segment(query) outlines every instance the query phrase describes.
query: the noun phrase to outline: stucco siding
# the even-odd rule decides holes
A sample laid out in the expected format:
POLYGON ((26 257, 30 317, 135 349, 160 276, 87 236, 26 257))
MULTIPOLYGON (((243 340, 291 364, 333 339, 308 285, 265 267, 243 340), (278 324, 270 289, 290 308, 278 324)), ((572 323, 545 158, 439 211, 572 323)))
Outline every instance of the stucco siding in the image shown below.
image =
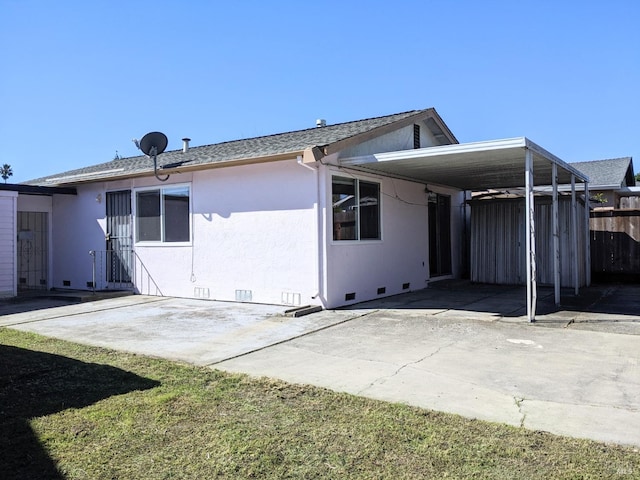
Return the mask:
MULTIPOLYGON (((317 186, 316 173, 293 160, 216 169, 184 174, 173 174, 166 184, 147 178, 79 186, 77 197, 55 197, 54 220, 58 226, 66 225, 54 231, 54 247, 56 254, 54 265, 56 286, 76 288, 86 288, 92 277, 90 250, 105 250, 106 224, 105 196, 108 191, 131 190, 135 200, 137 189, 155 186, 188 185, 190 189, 190 241, 182 244, 135 242, 137 290, 143 293, 156 293, 146 289, 150 282, 164 295, 294 305, 317 303, 318 280, 317 265, 317 186)), ((104 268, 98 268, 97 276, 105 276, 104 268)), ((134 200, 133 215, 134 231, 136 209, 134 200)))
POLYGON ((57 195, 53 197, 52 226, 52 263, 51 280, 54 288, 87 289, 87 282, 92 282, 92 263, 89 250, 105 250, 105 237, 104 226, 105 208, 103 199, 104 193, 104 184, 91 184, 77 188, 78 195, 57 195))
MULTIPOLYGON (((327 226, 326 230, 327 253, 327 303, 330 308, 420 289, 427 287, 430 280, 429 259, 428 202, 424 184, 372 175, 356 174, 352 171, 347 174, 366 181, 379 182, 381 189, 380 211, 381 215, 381 240, 353 241, 334 240, 331 225, 331 175, 345 176, 344 172, 337 169, 327 171, 327 226)), ((442 188, 440 193, 451 195, 451 227, 453 276, 459 275, 459 250, 461 231, 460 205, 462 201, 462 192, 442 188)))
POLYGON ((17 295, 16 270, 16 223, 17 201, 17 193, 13 192, 0 192, 0 297, 9 297, 17 295))
POLYGON ((317 283, 317 255, 316 174, 293 161, 288 161, 203 171, 194 175, 192 186, 192 245, 184 247, 136 245, 136 251, 165 295, 170 295, 293 305, 316 303, 317 283))
MULTIPOLYGON (((412 124, 392 132, 377 137, 341 151, 339 155, 340 158, 346 158, 370 155, 377 153, 414 149, 414 128, 412 124)), ((437 145, 436 141, 424 122, 419 122, 420 130, 420 148, 437 145)))

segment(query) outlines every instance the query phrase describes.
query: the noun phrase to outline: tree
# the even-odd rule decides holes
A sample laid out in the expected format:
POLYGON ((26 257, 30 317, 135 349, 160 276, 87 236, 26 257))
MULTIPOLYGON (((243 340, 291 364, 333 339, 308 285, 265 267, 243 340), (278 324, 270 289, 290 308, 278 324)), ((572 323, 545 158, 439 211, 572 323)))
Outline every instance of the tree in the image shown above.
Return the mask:
POLYGON ((640 182, 640 173, 639 173, 635 175, 635 180, 638 182, 640 182))
POLYGON ((5 183, 6 184, 9 177, 13 175, 12 169, 10 165, 5 163, 0 169, 0 175, 3 179, 5 183))

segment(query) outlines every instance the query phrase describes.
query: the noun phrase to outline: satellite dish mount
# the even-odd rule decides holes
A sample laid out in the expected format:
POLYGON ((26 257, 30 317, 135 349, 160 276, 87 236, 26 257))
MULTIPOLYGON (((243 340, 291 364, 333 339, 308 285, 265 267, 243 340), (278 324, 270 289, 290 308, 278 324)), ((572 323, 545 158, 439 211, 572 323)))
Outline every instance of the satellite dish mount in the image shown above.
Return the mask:
POLYGON ((162 178, 157 174, 157 155, 158 155, 164 152, 168 144, 168 139, 162 132, 151 132, 144 135, 140 141, 134 140, 136 145, 144 154, 153 159, 154 167, 154 175, 158 180, 163 182, 168 180, 170 175, 166 175, 166 177, 162 178))

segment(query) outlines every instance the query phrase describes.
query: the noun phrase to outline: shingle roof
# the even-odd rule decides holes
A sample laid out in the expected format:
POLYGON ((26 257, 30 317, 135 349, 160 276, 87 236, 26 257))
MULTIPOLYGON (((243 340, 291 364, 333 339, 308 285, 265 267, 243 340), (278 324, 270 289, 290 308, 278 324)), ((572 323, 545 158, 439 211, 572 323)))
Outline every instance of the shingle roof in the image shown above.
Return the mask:
POLYGON ((635 185, 635 181, 633 171, 632 157, 623 157, 620 158, 571 163, 571 165, 588 176, 590 184, 590 188, 597 188, 598 186, 607 187, 614 187, 618 188, 626 186, 631 186, 635 185))
MULTIPOLYGON (((411 111, 390 115, 290 132, 201 146, 192 147, 185 153, 180 150, 169 151, 157 156, 158 167, 172 168, 177 167, 191 167, 201 165, 210 165, 237 160, 260 158, 298 152, 313 146, 322 147, 413 117, 436 111, 432 109, 411 111)), ((111 178, 126 177, 154 172, 152 162, 145 155, 118 159, 46 177, 38 178, 25 183, 35 185, 57 185, 111 178)))

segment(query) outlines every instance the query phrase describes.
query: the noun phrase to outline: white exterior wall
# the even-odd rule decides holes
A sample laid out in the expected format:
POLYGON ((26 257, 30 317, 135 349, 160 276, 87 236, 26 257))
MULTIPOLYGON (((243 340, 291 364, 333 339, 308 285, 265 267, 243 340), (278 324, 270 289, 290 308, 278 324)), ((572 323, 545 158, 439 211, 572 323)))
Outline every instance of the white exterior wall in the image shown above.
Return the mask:
POLYGON ((320 303, 315 297, 318 291, 317 254, 316 173, 291 160, 208 170, 194 173, 191 188, 192 220, 192 245, 183 247, 135 245, 136 251, 165 295, 207 298, 222 300, 243 300, 261 303, 302 305, 320 303))
MULTIPOLYGON (((326 305, 330 308, 420 289, 427 287, 430 280, 429 261, 428 202, 424 184, 330 167, 324 170, 325 194, 325 222, 324 231, 326 242, 326 305), (379 182, 381 187, 380 213, 382 240, 353 241, 333 241, 331 197, 331 179, 333 175, 354 177, 367 181, 379 182), (355 300, 345 300, 345 294, 355 293, 355 300), (379 287, 385 289, 384 294, 378 294, 379 287), (403 289, 404 284, 409 284, 409 288, 403 289)), ((463 192, 453 189, 428 187, 433 191, 451 196, 452 277, 459 276, 462 241, 462 216, 463 192)))
MULTIPOLYGON (((152 186, 165 187, 174 184, 188 184, 190 188, 192 241, 185 245, 135 243, 133 248, 152 280, 165 296, 192 297, 234 301, 238 299, 261 303, 301 305, 319 303, 318 294, 317 227, 317 174, 293 160, 214 169, 184 174, 172 174, 168 182, 160 183, 152 177, 77 186, 78 196, 56 196, 54 202, 54 252, 55 287, 63 287, 63 280, 68 280, 71 288, 86 288, 92 277, 90 250, 104 250, 106 217, 105 204, 106 192, 131 189, 134 199, 136 189, 152 186)), ((147 293, 145 285, 139 285, 138 291, 147 293)), ((133 201, 134 225, 135 231, 135 201, 133 201)), ((140 262, 135 276, 139 279, 140 262)))
POLYGON ((53 195, 53 208, 51 218, 51 248, 52 267, 50 274, 51 281, 53 288, 88 289, 87 282, 92 282, 92 262, 89 250, 105 250, 104 216, 105 217, 104 184, 91 184, 77 187, 77 195, 53 195))
MULTIPOLYGON (((342 150, 339 154, 340 158, 348 158, 402 150, 410 150, 414 148, 414 134, 413 125, 408 126, 361 143, 353 147, 342 150)), ((435 139, 424 122, 418 122, 420 126, 420 144, 421 148, 437 145, 435 139)))
POLYGON ((16 249, 16 242, 17 234, 16 230, 17 214, 17 200, 18 196, 17 192, 4 191, 0 191, 0 298, 16 296, 17 292, 16 270, 17 266, 16 249))

